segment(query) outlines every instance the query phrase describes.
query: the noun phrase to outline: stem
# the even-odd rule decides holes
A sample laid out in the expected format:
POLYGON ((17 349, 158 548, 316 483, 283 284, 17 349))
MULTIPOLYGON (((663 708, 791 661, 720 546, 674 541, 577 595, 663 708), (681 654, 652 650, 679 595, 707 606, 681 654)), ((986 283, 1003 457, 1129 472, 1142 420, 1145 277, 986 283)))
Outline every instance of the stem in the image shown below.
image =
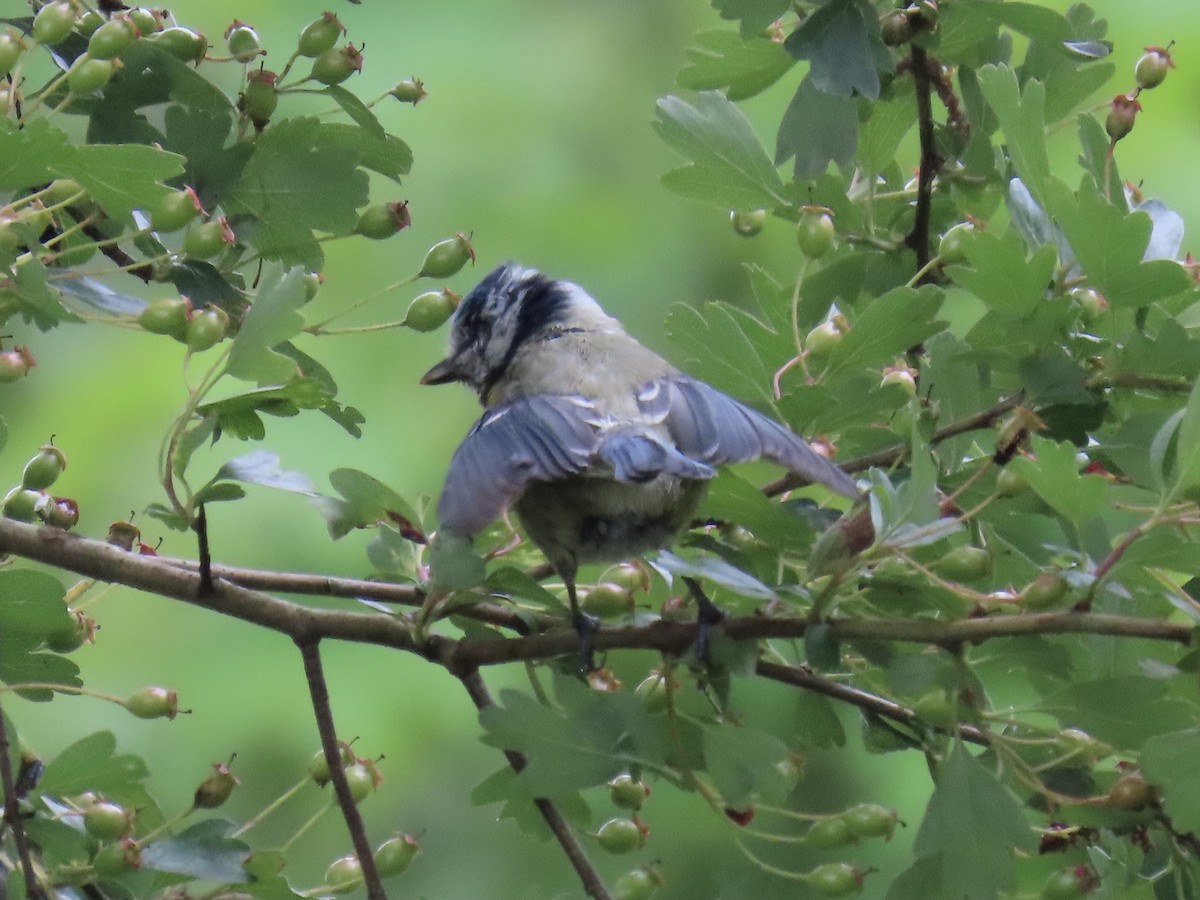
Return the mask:
POLYGON ((257 826, 290 799, 302 790, 306 788, 312 779, 306 776, 269 804, 255 816, 247 821, 240 827, 228 836, 232 838, 236 838, 257 826))
POLYGON ((37 879, 28 839, 24 829, 20 809, 20 799, 17 794, 12 766, 10 747, 2 710, 0 710, 0 782, 2 786, 4 802, 4 818, 13 836, 24 879, 26 896, 30 898, 43 898, 45 894, 37 879))
POLYGON ((930 230, 933 183, 942 161, 937 151, 932 110, 932 82, 930 74, 931 65, 936 65, 921 46, 913 45, 911 50, 912 70, 916 93, 920 150, 920 163, 916 204, 913 227, 905 241, 916 253, 918 268, 923 270, 931 260, 930 245, 930 230))

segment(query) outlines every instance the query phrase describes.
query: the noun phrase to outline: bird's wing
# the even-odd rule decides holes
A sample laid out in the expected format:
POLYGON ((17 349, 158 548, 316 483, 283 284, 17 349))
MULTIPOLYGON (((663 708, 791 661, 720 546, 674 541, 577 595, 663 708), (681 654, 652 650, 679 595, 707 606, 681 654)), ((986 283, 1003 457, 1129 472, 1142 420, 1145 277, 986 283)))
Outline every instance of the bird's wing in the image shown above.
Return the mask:
POLYGON ((818 454, 801 438, 782 425, 704 383, 683 375, 675 375, 646 384, 637 394, 639 408, 649 420, 664 422, 679 452, 711 466, 764 458, 848 497, 858 498, 860 494, 851 478, 833 463, 818 454))
POLYGON ((476 534, 501 515, 531 482, 559 480, 583 471, 591 462, 598 448, 597 419, 592 403, 580 397, 542 395, 525 397, 488 411, 468 434, 451 459, 438 510, 441 528, 467 537, 476 534))

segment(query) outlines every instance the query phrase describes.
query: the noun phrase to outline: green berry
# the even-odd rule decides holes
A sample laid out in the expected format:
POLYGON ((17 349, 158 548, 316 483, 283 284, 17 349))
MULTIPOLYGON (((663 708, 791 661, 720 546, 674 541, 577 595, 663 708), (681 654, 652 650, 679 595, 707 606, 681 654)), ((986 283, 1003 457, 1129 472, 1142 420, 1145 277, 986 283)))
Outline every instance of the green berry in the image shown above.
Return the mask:
POLYGON ((614 900, 648 900, 658 888, 662 886, 663 881, 657 870, 651 867, 641 866, 622 874, 614 883, 612 895, 614 900))
POLYGON ((62 450, 50 443, 41 447, 36 455, 29 460, 24 468, 22 476, 22 487, 32 490, 44 490, 54 483, 67 466, 67 459, 62 450))
POLYGON ((1151 89, 1158 86, 1164 81, 1169 69, 1175 67, 1168 48, 1152 46, 1145 48, 1146 52, 1140 57, 1135 66, 1135 76, 1138 87, 1144 90, 1151 89))
POLYGON ((185 342, 190 352, 197 353, 207 350, 225 338, 228 327, 228 315, 218 307, 211 306, 192 313, 188 321, 185 336, 185 342))
POLYGON ((449 319, 461 300, 461 296, 447 289, 422 293, 411 302, 404 321, 405 326, 419 332, 429 332, 437 329, 449 319))
POLYGON ((418 277, 441 278, 448 278, 458 273, 467 263, 475 261, 475 253, 468 236, 459 232, 457 235, 439 242, 429 249, 418 273, 418 277))
POLYGON ((217 255, 235 243, 236 238, 225 217, 221 217, 193 226, 186 235, 183 244, 183 251, 187 256, 198 259, 207 259, 217 255))
POLYGON ((972 546, 961 546, 950 550, 933 564, 933 568, 946 579, 954 581, 975 581, 987 578, 993 571, 993 557, 986 549, 972 546))
POLYGON ((132 831, 134 815, 133 811, 128 811, 118 804, 106 801, 99 801, 84 810, 82 816, 85 829, 90 835, 102 841, 112 841, 126 836, 132 831))
POLYGON ((617 817, 609 820, 600 827, 597 833, 597 839, 602 848, 611 853, 620 854, 631 852, 644 846, 649 830, 641 823, 633 819, 617 817))
POLYGON ((81 37, 88 38, 108 20, 98 12, 94 10, 86 10, 80 18, 76 21, 75 30, 81 37))
POLYGON ((146 332, 169 335, 180 340, 185 339, 191 307, 189 300, 184 297, 155 300, 148 304, 138 317, 138 323, 146 332))
POLYGON ((225 36, 229 52, 231 56, 243 62, 248 62, 262 53, 259 36, 254 28, 236 19, 226 29, 225 36))
POLYGON ((141 848, 132 838, 125 838, 119 841, 105 845, 98 851, 92 861, 92 865, 96 873, 102 876, 114 877, 139 868, 141 864, 141 848))
MULTIPOLYGON (((318 785, 324 787, 330 780, 330 770, 323 750, 318 750, 311 758, 308 765, 309 774, 318 785)), ((338 741, 338 749, 343 769, 347 768, 357 761, 351 745, 343 741, 338 741)))
POLYGON ((863 803, 846 810, 841 816, 856 839, 878 837, 890 837, 897 823, 897 815, 895 811, 877 804, 863 803))
POLYGON ((996 491, 1000 497, 1012 497, 1026 492, 1030 487, 1027 480, 1015 470, 1009 467, 1004 467, 997 477, 996 491))
POLYGON ((910 397, 915 396, 917 390, 916 375, 913 369, 903 365, 884 368, 880 386, 897 385, 910 397))
POLYGON ((881 36, 884 44, 890 47, 897 47, 908 41, 913 33, 912 24, 905 10, 896 9, 890 11, 884 15, 880 22, 881 36))
POLYGON ((151 35, 148 39, 181 61, 198 63, 206 56, 208 48, 208 42, 204 35, 187 28, 178 26, 171 26, 151 35))
POLYGON ((160 11, 143 7, 137 7, 129 10, 127 14, 143 38, 160 32, 164 29, 164 22, 160 11))
POLYGON ((174 719, 178 713, 178 699, 176 691, 154 686, 141 689, 128 697, 125 703, 126 708, 138 718, 147 719, 165 718, 174 719))
POLYGON ((391 838, 379 846, 376 850, 374 856, 376 867, 381 877, 393 877, 403 873, 408 868, 420 849, 420 845, 411 835, 403 834, 391 838))
POLYGON ((72 67, 67 77, 68 86, 71 92, 78 95, 86 95, 98 91, 109 82, 119 63, 111 59, 96 59, 82 58, 72 67))
POLYGON ((1132 772, 1120 777, 1112 786, 1108 795, 1108 804, 1121 810, 1137 811, 1143 809, 1155 801, 1155 792, 1153 788, 1140 773, 1132 772))
POLYGON ((1110 305, 1104 295, 1092 288, 1077 288, 1071 291, 1071 297, 1078 303, 1080 318, 1086 324, 1092 324, 1108 312, 1110 305))
POLYGON ((381 240, 389 238, 412 224, 407 201, 373 205, 365 208, 360 214, 355 229, 355 233, 374 240, 381 240))
POLYGON ((390 90, 391 95, 401 102, 410 103, 415 105, 428 95, 421 80, 416 77, 400 81, 390 90))
POLYGON ((37 520, 39 512, 49 501, 49 496, 42 492, 26 489, 18 486, 10 490, 3 500, 2 510, 4 517, 23 522, 31 523, 37 520))
POLYGON ((767 220, 767 212, 764 208, 747 211, 739 211, 735 210, 730 213, 731 224, 736 234, 743 237, 752 237, 758 235, 763 229, 767 220))
POLYGON ((1070 587, 1068 582, 1059 571, 1055 570, 1041 573, 1018 594, 1018 601, 1023 608, 1034 611, 1048 609, 1059 605, 1067 595, 1070 587))
POLYGON ((7 73, 11 70, 25 49, 25 43, 21 35, 12 28, 6 28, 0 31, 0 75, 7 73))
POLYGON ((362 53, 350 43, 341 48, 332 48, 315 57, 310 77, 326 85, 340 84, 356 72, 360 72, 363 65, 362 53))
POLYGON ((277 74, 269 70, 261 69, 248 71, 246 86, 238 100, 238 110, 252 121, 257 131, 261 131, 265 128, 278 105, 278 91, 276 87, 277 74))
POLYGON ((75 25, 76 13, 73 4, 64 0, 55 0, 41 8, 33 19, 32 34, 37 42, 44 45, 53 46, 62 42, 70 35, 75 25))
POLYGON ((30 369, 36 365, 36 361, 29 349, 23 346, 18 346, 10 350, 0 352, 0 383, 11 383, 26 375, 30 369))
POLYGON ((150 211, 150 224, 154 231, 171 232, 180 230, 191 222, 202 210, 199 200, 194 190, 189 187, 180 191, 173 191, 159 197, 150 211))
POLYGON ((667 677, 659 673, 652 673, 635 687, 635 695, 642 703, 645 710, 650 713, 657 713, 667 709, 670 692, 667 677))
POLYGON ((606 582, 584 589, 580 604, 586 612, 604 618, 632 613, 635 605, 635 598, 632 592, 618 584, 610 582, 606 582))
POLYGON ((363 880, 362 866, 356 856, 350 855, 335 860, 328 868, 324 878, 326 885, 332 893, 344 893, 353 890, 361 884, 363 880))
POLYGON ((805 844, 815 849, 832 849, 848 845, 856 840, 855 836, 846 821, 839 816, 817 820, 804 835, 805 844))
POLYGON ((821 323, 808 332, 804 340, 804 350, 810 357, 821 358, 828 356, 844 337, 843 331, 837 322, 831 319, 821 323))
POLYGON ((231 772, 227 764, 216 762, 213 766, 214 771, 203 780, 194 793, 193 806, 197 809, 211 809, 219 807, 227 801, 235 788, 240 782, 231 772))
POLYGON ((640 810, 650 792, 649 786, 640 781, 635 779, 628 773, 622 773, 608 782, 611 801, 616 807, 633 811, 640 810))
POLYGON ((836 233, 835 227, 829 210, 818 206, 806 206, 802 208, 797 231, 797 241, 802 253, 809 259, 816 259, 826 254, 833 247, 836 233))
POLYGON ((943 265, 957 264, 966 260, 965 246, 976 230, 976 226, 970 222, 961 222, 948 229, 942 236, 939 242, 937 255, 943 265))
POLYGON ((319 57, 323 53, 333 48, 339 38, 346 30, 335 14, 326 11, 321 17, 308 24, 302 31, 299 38, 297 50, 300 55, 311 58, 319 57))
POLYGON ((846 897, 858 893, 862 890, 862 875, 852 866, 845 863, 831 863, 822 865, 806 874, 805 880, 809 887, 822 896, 836 898, 846 897))
POLYGON ((96 629, 96 621, 80 610, 68 610, 71 620, 71 625, 64 629, 47 635, 45 640, 47 648, 56 653, 67 654, 94 640, 96 629))
POLYGON ((1106 132, 1114 144, 1129 134, 1133 129, 1137 114, 1141 109, 1140 103, 1133 95, 1119 94, 1112 99, 1105 123, 1106 132))
POLYGON ((356 803, 363 801, 378 785, 382 780, 373 764, 363 760, 359 760, 345 767, 344 772, 352 797, 356 803))
POLYGON ((110 19, 98 28, 91 36, 88 43, 88 55, 95 60, 110 60, 118 56, 137 39, 139 31, 129 17, 119 16, 110 19))

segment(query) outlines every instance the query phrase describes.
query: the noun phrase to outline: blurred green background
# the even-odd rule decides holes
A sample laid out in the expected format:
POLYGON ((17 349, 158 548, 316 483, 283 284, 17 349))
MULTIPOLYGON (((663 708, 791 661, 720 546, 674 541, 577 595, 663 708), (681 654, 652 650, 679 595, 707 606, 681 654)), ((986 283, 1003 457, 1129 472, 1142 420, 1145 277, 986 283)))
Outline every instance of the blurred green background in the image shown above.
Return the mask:
MULTIPOLYGON (((379 180, 376 200, 409 200, 414 227, 385 243, 352 240, 327 244, 326 282, 311 316, 320 317, 412 274, 430 244, 457 231, 472 231, 480 262, 448 283, 461 293, 494 264, 512 258, 582 283, 648 344, 673 356, 662 325, 671 304, 743 297, 740 263, 754 259, 786 279, 796 259, 791 228, 776 220, 753 242, 734 237, 725 213, 674 197, 659 186, 659 175, 678 163, 650 128, 656 98, 671 91, 692 33, 727 26, 702 0, 610 0, 606 3, 475 0, 445 4, 370 1, 336 8, 355 42, 365 42, 366 69, 350 84, 363 99, 380 95, 401 77, 420 76, 431 94, 421 105, 381 104, 380 116, 415 152, 414 172, 402 187, 379 180)), ((172 722, 140 722, 95 699, 61 697, 50 704, 8 703, 22 736, 46 758, 97 728, 117 731, 120 749, 145 756, 153 773, 150 789, 169 813, 184 808, 210 763, 238 753, 234 768, 245 782, 226 809, 233 818, 247 818, 299 778, 317 745, 298 655, 285 639, 166 600, 115 588, 89 609, 103 626, 96 643, 75 653, 90 688, 122 695, 151 682, 174 687, 191 713, 172 722)), ((393 889, 395 897, 578 897, 579 893, 563 856, 468 801, 472 787, 504 762, 498 752, 479 743, 474 711, 461 688, 446 673, 411 657, 370 647, 328 645, 325 656, 339 730, 366 756, 383 755, 384 786, 363 807, 374 840, 397 828, 419 833, 426 852, 393 889)), ((71 458, 60 488, 80 501, 82 533, 102 537, 108 523, 159 499, 154 474, 158 440, 183 400, 180 346, 164 339, 120 329, 62 328, 45 335, 10 321, 17 342, 29 344, 41 363, 32 376, 0 393, 0 409, 12 433, 0 461, 0 482, 15 482, 25 458, 52 433, 71 458)), ((417 378, 442 352, 444 336, 395 331, 301 343, 335 373, 343 400, 366 414, 364 436, 356 441, 318 415, 269 422, 265 446, 325 487, 327 471, 346 465, 372 473, 411 500, 436 496, 451 449, 477 415, 474 398, 463 388, 419 388, 417 378)), ((1094 3, 1098 15, 1109 19, 1119 76, 1100 101, 1132 85, 1132 66, 1144 46, 1175 40, 1179 69, 1144 101, 1145 113, 1117 155, 1124 175, 1181 212, 1191 228, 1200 223, 1200 30, 1193 0, 1134 4, 1094 3)), ((698 800, 662 786, 644 814, 654 834, 637 861, 657 861, 668 880, 663 898, 803 897, 797 884, 764 875, 740 854, 726 824, 698 800)), ((220 563, 350 575, 366 574, 365 533, 330 543, 320 516, 299 497, 252 488, 246 501, 210 509, 214 556, 220 563)), ((919 819, 929 787, 923 759, 916 754, 862 755, 853 713, 843 717, 855 752, 812 753, 797 797, 805 809, 831 809, 864 799, 895 805, 903 818, 919 819)), ((182 0, 171 8, 181 22, 204 31, 215 43, 234 16, 257 27, 274 64, 288 56, 300 27, 327 7, 321 2, 182 0)), ((332 814, 300 841, 289 875, 296 885, 316 884, 329 861, 350 849, 342 824, 332 814)), ((877 897, 906 863, 912 832, 902 829, 892 843, 867 845, 844 855, 885 873, 868 880, 865 897, 877 897)), ((753 718, 769 718, 778 733, 796 732, 800 706, 791 691, 767 685, 737 698, 753 718)), ((766 145, 800 74, 798 69, 767 93, 744 104, 766 145)), ((319 803, 315 788, 251 836, 260 846, 277 843, 319 803)), ((400 318, 416 289, 405 286, 374 301, 356 322, 400 318)), ((164 536, 163 553, 193 556, 192 542, 139 515, 149 544, 164 536)), ((225 439, 193 463, 200 476, 253 446, 225 439)), ((657 660, 635 654, 618 661, 618 673, 633 683, 657 660)), ((1076 154, 1070 128, 1056 135, 1060 171, 1076 154)), ((491 688, 523 683, 522 671, 486 672, 491 688)), ((604 872, 615 877, 636 860, 597 854, 604 872)), ((806 869, 812 861, 778 851, 764 854, 780 866, 806 869)))

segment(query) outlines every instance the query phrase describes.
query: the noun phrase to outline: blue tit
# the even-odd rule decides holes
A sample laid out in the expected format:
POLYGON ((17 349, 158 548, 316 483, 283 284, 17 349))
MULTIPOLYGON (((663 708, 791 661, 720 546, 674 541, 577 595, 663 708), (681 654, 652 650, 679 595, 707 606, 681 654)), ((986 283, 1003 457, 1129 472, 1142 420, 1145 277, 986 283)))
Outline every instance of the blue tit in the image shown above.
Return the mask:
POLYGON ((579 610, 574 582, 580 563, 615 561, 665 547, 690 523, 720 465, 764 458, 853 499, 860 496, 853 480, 786 427, 680 371, 635 340, 579 286, 509 262, 493 270, 465 297, 452 318, 449 355, 423 375, 422 384, 465 382, 476 390, 486 411, 452 456, 438 508, 440 527, 447 534, 471 538, 510 508, 565 583, 574 624, 586 646, 593 625, 579 610))

